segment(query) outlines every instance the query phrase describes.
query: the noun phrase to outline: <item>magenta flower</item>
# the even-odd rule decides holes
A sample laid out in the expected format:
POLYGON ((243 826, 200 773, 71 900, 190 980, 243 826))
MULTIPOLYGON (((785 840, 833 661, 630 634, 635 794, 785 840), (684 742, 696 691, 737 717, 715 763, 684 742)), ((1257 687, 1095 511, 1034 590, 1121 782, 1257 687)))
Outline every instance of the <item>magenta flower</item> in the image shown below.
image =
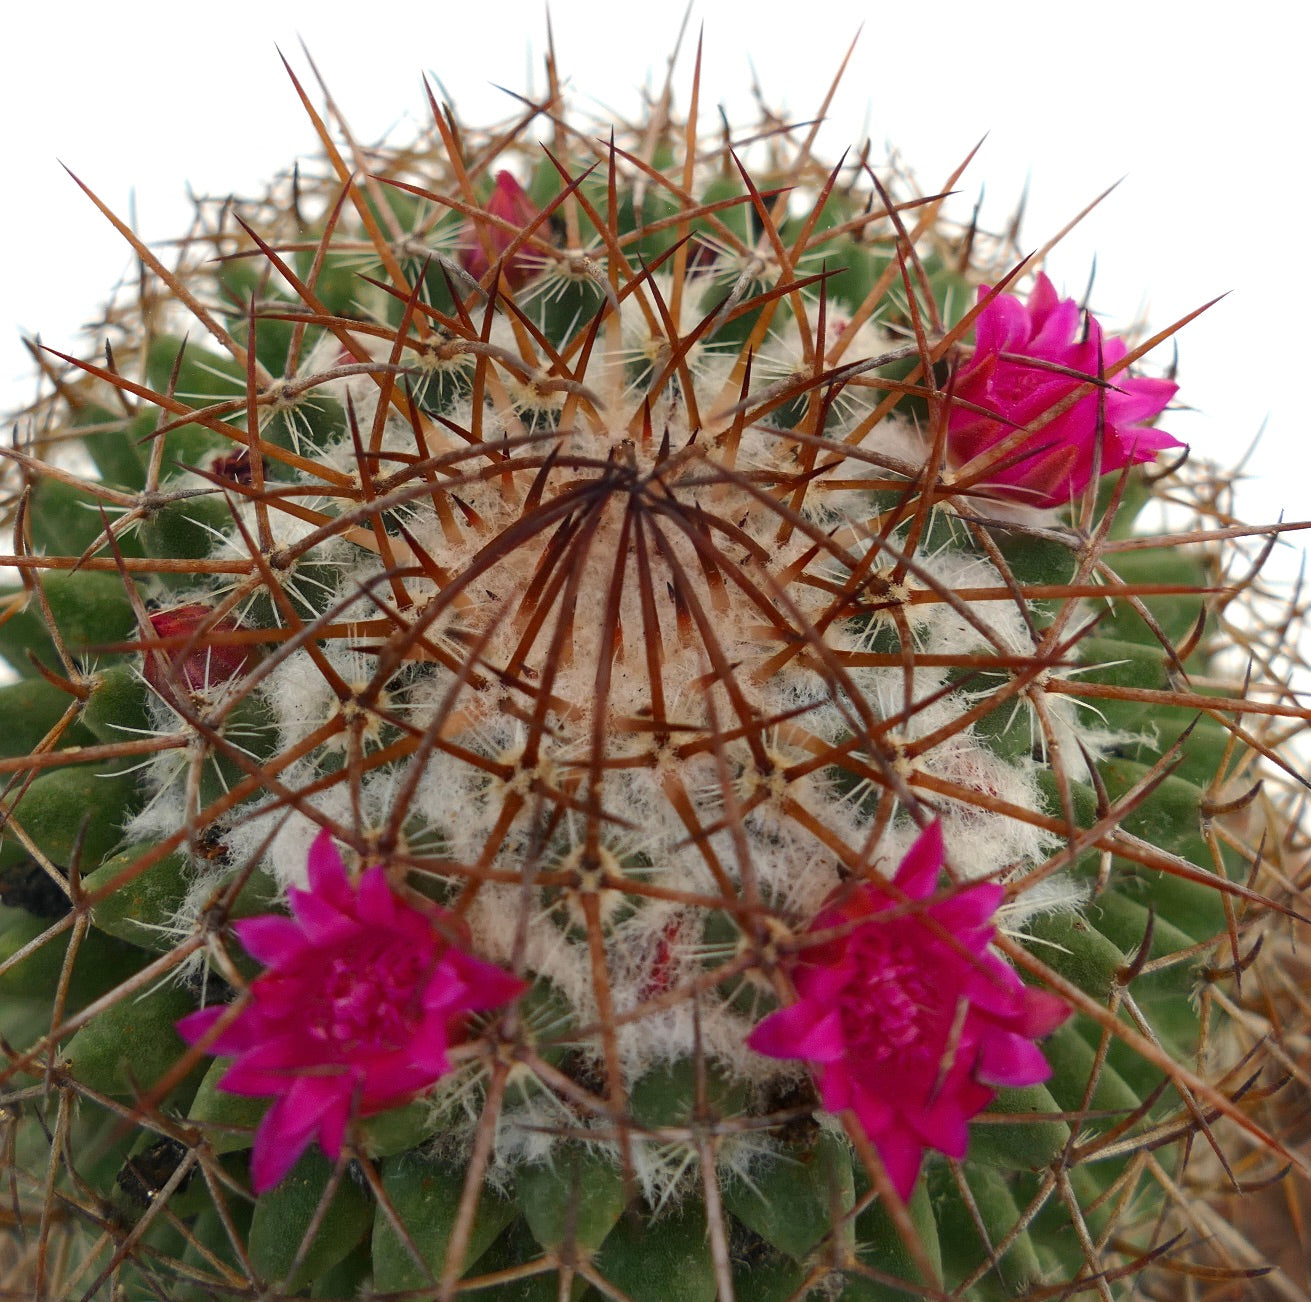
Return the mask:
MULTIPOLYGON (((980 486, 1000 490, 1020 501, 1039 506, 1062 506, 1088 486, 1093 474, 1099 405, 1099 388, 1050 367, 1057 366, 1097 380, 1099 359, 1104 373, 1127 354, 1127 346, 1121 338, 1104 338, 1099 323, 1089 313, 1081 330, 1081 312, 1074 299, 1059 299, 1049 279, 1040 272, 1026 306, 1015 295, 999 294, 977 317, 974 357, 956 378, 953 397, 1004 417, 998 421, 954 403, 948 420, 948 454, 955 469, 992 449, 1023 426, 1034 426, 1032 433, 1007 452, 987 472, 980 486), (1082 395, 1057 416, 1045 415, 1083 387, 1082 395)), ((1101 472, 1117 471, 1129 464, 1151 461, 1161 449, 1183 446, 1178 439, 1148 425, 1168 404, 1179 386, 1162 378, 1130 377, 1123 371, 1110 378, 1105 394, 1101 472)), ((980 288, 980 301, 990 291, 980 288)))
POLYGON ((1036 1084, 1050 1077, 1050 1067, 1033 1041, 1055 1029, 1071 1013, 1067 1003, 1052 994, 1026 987, 1012 968, 988 947, 996 931, 993 917, 1004 893, 1001 885, 982 883, 954 890, 920 909, 905 906, 932 898, 943 863, 942 833, 936 821, 917 838, 896 872, 892 891, 867 882, 834 899, 815 920, 811 932, 843 931, 797 953, 792 975, 797 1001, 765 1018, 748 1037, 749 1046, 768 1057, 804 1059, 812 1063, 824 1107, 833 1113, 851 1108, 875 1147, 899 1196, 910 1197, 926 1147, 962 1159, 968 1144, 967 1122, 990 1103, 997 1087, 1036 1084))
MULTIPOLYGON (((268 968, 249 986, 249 1002, 206 1046, 212 1053, 237 1057, 218 1085, 232 1094, 276 1097, 257 1129, 252 1160, 252 1184, 257 1193, 273 1187, 286 1175, 314 1136, 327 1156, 338 1157, 350 1116, 366 1116, 406 1103, 451 1070, 447 1049, 462 1033, 466 1013, 500 1006, 524 991, 524 984, 500 968, 470 956, 447 939, 459 922, 437 907, 417 907, 394 894, 381 867, 371 867, 354 887, 326 830, 315 841, 308 858, 309 889, 289 891, 293 917, 267 915, 236 922, 233 926, 246 949, 268 968)), ((202 1009, 178 1021, 178 1031, 190 1044, 205 1038, 230 1009, 221 1006, 202 1009)))
MULTIPOLYGON (((483 235, 487 238, 495 256, 501 256, 516 236, 502 226, 485 222, 476 224, 469 221, 462 232, 460 262, 465 271, 476 280, 481 280, 491 266, 484 244, 483 235)), ((493 192, 486 207, 487 214, 520 228, 531 225, 541 212, 514 176, 508 170, 501 170, 496 175, 493 192)), ((510 291, 516 290, 542 268, 543 262, 540 254, 527 245, 522 245, 501 268, 502 281, 510 291)))

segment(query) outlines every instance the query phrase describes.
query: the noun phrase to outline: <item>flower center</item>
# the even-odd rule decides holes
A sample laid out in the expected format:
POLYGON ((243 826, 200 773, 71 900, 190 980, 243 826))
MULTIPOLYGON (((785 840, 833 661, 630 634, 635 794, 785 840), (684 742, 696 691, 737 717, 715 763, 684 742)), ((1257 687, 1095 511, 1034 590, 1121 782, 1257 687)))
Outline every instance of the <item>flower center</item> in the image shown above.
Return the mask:
POLYGON ((999 366, 993 378, 992 396, 1004 409, 1016 407, 1029 397, 1043 382, 1052 378, 1050 373, 1037 368, 1014 364, 999 366))
POLYGON ((422 1018, 420 995, 433 966, 433 955, 416 953, 408 947, 389 949, 376 946, 358 946, 332 957, 325 965, 320 1002, 312 1014, 310 1034, 345 1054, 361 1051, 384 1052, 398 1050, 411 1041, 422 1018))
POLYGON ((868 927, 851 936, 847 957, 856 974, 841 998, 840 1015, 848 1046, 870 1063, 881 1063, 895 1059, 904 1068, 908 1053, 914 1059, 940 1059, 951 1014, 935 981, 922 936, 898 935, 892 927, 868 927))

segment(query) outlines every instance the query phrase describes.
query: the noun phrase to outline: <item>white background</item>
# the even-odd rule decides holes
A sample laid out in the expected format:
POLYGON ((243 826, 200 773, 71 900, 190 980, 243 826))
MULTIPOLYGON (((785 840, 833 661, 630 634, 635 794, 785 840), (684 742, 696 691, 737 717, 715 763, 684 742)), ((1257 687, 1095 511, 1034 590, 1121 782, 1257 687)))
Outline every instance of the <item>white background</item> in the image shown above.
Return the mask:
MULTIPOLYGON (((1311 306, 1304 162, 1309 121, 1302 35, 1285 29, 1271 0, 1221 6, 1109 0, 1093 5, 945 0, 887 3, 717 4, 694 8, 675 81, 686 92, 699 28, 704 27, 703 105, 748 113, 752 67, 771 100, 799 119, 812 115, 849 42, 863 29, 823 140, 829 157, 866 137, 896 145, 927 187, 935 186, 986 132, 988 139, 962 185, 962 213, 985 186, 985 219, 1000 225, 1028 180, 1026 247, 1037 247, 1114 180, 1123 184, 1046 262, 1059 289, 1079 298, 1096 255, 1095 307, 1112 331, 1144 314, 1160 327, 1221 293, 1230 295, 1179 336, 1181 400, 1192 408, 1161 422, 1205 456, 1233 464, 1265 424, 1242 503, 1251 518, 1311 517, 1306 325, 1311 306)), ((180 231, 190 210, 185 191, 250 194, 315 140, 274 47, 312 84, 302 37, 359 137, 376 138, 401 119, 427 116, 420 74, 438 79, 464 121, 507 117, 513 103, 493 86, 540 88, 547 19, 537 0, 427 0, 419 5, 313 2, 134 4, 54 4, 0 20, 0 120, 4 147, 0 239, 0 411, 14 409, 34 392, 20 333, 38 332, 54 348, 88 351, 78 333, 130 262, 121 241, 58 165, 60 159, 108 202, 154 241, 180 231)), ((560 62, 585 106, 636 110, 635 87, 660 80, 683 15, 676 6, 555 2, 550 11, 560 62)), ((1281 572, 1293 573, 1298 554, 1288 547, 1281 572)))

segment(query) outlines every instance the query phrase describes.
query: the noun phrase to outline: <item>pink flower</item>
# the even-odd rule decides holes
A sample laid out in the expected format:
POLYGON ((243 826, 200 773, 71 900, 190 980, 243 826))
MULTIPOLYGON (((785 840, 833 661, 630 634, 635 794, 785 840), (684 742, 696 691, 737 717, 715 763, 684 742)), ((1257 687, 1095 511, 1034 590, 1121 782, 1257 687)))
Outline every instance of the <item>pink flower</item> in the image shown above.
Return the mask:
MULTIPOLYGON (((317 837, 308 857, 309 890, 290 890, 292 917, 267 915, 236 922, 233 926, 247 950, 268 968, 249 986, 249 1002, 206 1046, 213 1053, 237 1057, 218 1085, 232 1094, 276 1096, 255 1134, 251 1179, 256 1193, 278 1184, 315 1136, 326 1155, 339 1157, 349 1117, 370 1115, 405 1103, 451 1070, 446 1049, 461 1034, 466 1013, 500 1006, 524 991, 524 984, 501 969, 469 955, 446 939, 458 921, 442 909, 416 907, 395 895, 381 866, 368 869, 353 888, 327 831, 317 837)), ((202 1009, 178 1021, 178 1033, 191 1044, 205 1038, 230 1009, 221 1006, 202 1009)))
MULTIPOLYGON (((953 397, 996 413, 1005 420, 992 419, 954 403, 948 422, 949 458, 956 468, 991 450, 1022 426, 1034 425, 1033 432, 1003 455, 980 482, 1034 506, 1061 506, 1086 488, 1092 478, 1099 405, 1099 388, 1049 367, 1056 366, 1097 380, 1099 355, 1104 372, 1125 356, 1128 347, 1121 338, 1105 339, 1098 321, 1089 314, 1081 331, 1081 311, 1073 299, 1059 300, 1049 279, 1040 272, 1026 306, 1015 295, 999 294, 977 317, 975 355, 957 377, 953 397), (1082 395, 1057 416, 1045 415, 1082 387, 1082 395)), ((1160 449, 1183 446, 1177 438, 1147 425, 1167 406, 1179 387, 1169 380, 1128 376, 1122 371, 1111 378, 1105 391, 1101 472, 1106 473, 1153 459, 1160 449)), ((980 288, 981 302, 989 287, 980 288)))
MULTIPOLYGON (((500 257, 515 239, 514 233, 497 224, 471 221, 466 224, 461 236, 460 264, 475 280, 481 280, 491 266, 484 244, 484 238, 488 241, 495 257, 500 257)), ((494 189, 486 207, 489 215, 520 228, 531 225, 539 216, 540 211, 513 175, 506 169, 496 174, 494 189)), ((501 268, 502 283, 512 292, 542 269, 543 262, 540 254, 528 245, 522 245, 501 268)))
POLYGON ((893 892, 867 882, 835 898, 815 920, 811 932, 843 931, 798 953, 792 976, 798 1000, 765 1018, 748 1037, 748 1045, 764 1055, 812 1062, 824 1107, 831 1112, 852 1109, 877 1151, 898 1194, 910 1197, 926 1147, 962 1159, 968 1144, 967 1122, 993 1100, 996 1086, 1023 1086, 1047 1080, 1051 1070, 1033 1040, 1054 1030, 1071 1012, 1066 1003, 1052 994, 1026 987, 1012 968, 988 948, 995 932, 993 917, 1004 893, 999 884, 983 883, 954 890, 918 909, 912 904, 932 897, 943 865, 942 833, 936 821, 918 837, 893 877, 893 892))

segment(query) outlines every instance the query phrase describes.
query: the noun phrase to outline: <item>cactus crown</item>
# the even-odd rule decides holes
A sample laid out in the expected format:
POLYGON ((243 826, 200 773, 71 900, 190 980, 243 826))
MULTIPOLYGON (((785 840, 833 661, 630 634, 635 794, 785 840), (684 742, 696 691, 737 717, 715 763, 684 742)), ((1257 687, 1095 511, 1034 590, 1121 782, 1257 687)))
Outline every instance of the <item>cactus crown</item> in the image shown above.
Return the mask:
POLYGON ((203 204, 173 267, 136 245, 149 274, 103 361, 70 358, 12 454, 16 587, 0 635, 14 669, 0 953, 12 1183, 38 1289, 136 1297, 358 1296, 631 1297, 685 1297, 1049 1296, 1067 1286, 1111 1294, 1155 1259, 1192 1263, 1197 1245, 1176 1235, 1217 1123, 1285 1152, 1237 1100, 1249 1082, 1213 1045, 1247 1026, 1237 1002, 1251 935, 1282 913, 1285 734, 1305 717, 1280 677, 1287 622, 1263 621, 1240 548, 1273 533, 1231 527, 1221 480, 1148 462, 1175 441, 1152 425, 1175 386, 1135 368, 1170 329, 1130 349, 1038 276, 1025 299, 1011 242, 951 225, 942 205, 858 154, 830 169, 812 157, 813 132, 773 118, 713 138, 661 96, 647 121, 602 133, 570 116, 552 71, 548 94, 502 127, 475 132, 434 101, 432 132, 411 148, 366 152, 294 82, 323 141, 322 174, 298 169, 257 204, 203 204), (336 1036, 335 1065, 285 1087, 266 1059, 302 1006, 284 1000, 292 969, 307 1010, 295 1044, 336 1036))

